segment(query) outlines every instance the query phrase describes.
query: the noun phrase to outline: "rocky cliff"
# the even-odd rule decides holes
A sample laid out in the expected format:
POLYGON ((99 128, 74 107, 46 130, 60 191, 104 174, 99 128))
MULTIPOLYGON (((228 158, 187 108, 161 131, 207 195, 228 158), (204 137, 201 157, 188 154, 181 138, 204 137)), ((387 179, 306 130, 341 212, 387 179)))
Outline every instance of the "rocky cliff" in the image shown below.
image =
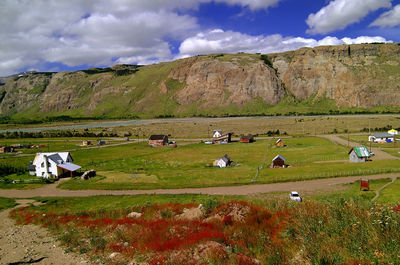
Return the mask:
POLYGON ((284 114, 284 110, 299 103, 311 106, 316 102, 329 100, 331 108, 355 107, 362 108, 371 108, 379 106, 400 107, 400 44, 363 44, 359 45, 324 46, 268 55, 252 54, 218 54, 192 57, 171 62, 145 66, 118 65, 110 68, 101 69, 97 68, 74 72, 42 73, 31 72, 0 79, 0 115, 21 118, 31 118, 48 116, 67 115, 74 117, 91 116, 117 117, 140 116, 144 117, 165 116, 175 116, 270 113, 278 109, 284 114))

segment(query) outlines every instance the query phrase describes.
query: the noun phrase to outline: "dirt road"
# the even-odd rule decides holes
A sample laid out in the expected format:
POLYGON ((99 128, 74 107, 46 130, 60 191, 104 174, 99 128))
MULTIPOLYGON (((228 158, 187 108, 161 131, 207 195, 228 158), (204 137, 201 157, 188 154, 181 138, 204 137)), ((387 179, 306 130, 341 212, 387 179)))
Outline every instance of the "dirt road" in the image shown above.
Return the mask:
MULTIPOLYGON (((8 216, 11 209, 8 209, 0 212, 0 264, 6 265, 17 264, 26 264, 30 263, 44 265, 56 265, 60 264, 65 265, 79 265, 90 264, 83 256, 79 257, 77 255, 70 253, 65 253, 64 248, 59 246, 59 242, 49 235, 45 228, 35 225, 28 225, 18 226, 8 216)), ((16 200, 20 205, 16 207, 28 206, 29 204, 35 202, 32 200, 16 200)))
MULTIPOLYGON (((365 177, 357 176, 321 179, 305 181, 290 182, 267 184, 245 185, 239 186, 219 187, 197 188, 175 189, 138 190, 64 190, 56 188, 59 182, 41 187, 37 189, 29 190, 0 190, 0 197, 17 198, 48 197, 83 197, 101 195, 129 195, 152 194, 199 194, 222 195, 246 195, 259 193, 283 192, 292 190, 303 191, 330 190, 336 185, 352 183, 362 178, 373 179, 377 179, 399 177, 400 173, 388 174, 370 175, 365 177)), ((63 179, 60 181, 66 181, 69 179, 63 179)))
MULTIPOLYGON (((328 139, 333 142, 338 144, 345 145, 345 146, 349 145, 349 150, 351 147, 355 147, 360 146, 360 144, 355 142, 348 141, 339 137, 342 135, 319 135, 319 137, 320 137, 328 139)), ((399 159, 399 157, 397 157, 390 155, 390 154, 383 151, 378 148, 374 148, 374 150, 373 151, 375 155, 372 158, 372 160, 390 160, 399 159)))

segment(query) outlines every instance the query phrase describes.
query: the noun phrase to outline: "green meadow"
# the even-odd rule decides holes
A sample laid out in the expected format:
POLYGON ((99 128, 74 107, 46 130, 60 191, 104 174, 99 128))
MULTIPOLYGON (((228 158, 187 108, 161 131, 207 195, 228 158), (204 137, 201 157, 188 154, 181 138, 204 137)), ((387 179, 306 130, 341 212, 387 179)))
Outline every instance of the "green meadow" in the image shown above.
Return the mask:
POLYGON ((60 188, 71 189, 145 189, 199 187, 281 182, 354 175, 364 175, 399 171, 400 161, 376 161, 360 164, 348 163, 347 147, 337 145, 325 139, 314 137, 285 138, 286 147, 278 148, 273 145, 277 139, 259 140, 251 144, 245 144, 237 142, 224 145, 206 145, 202 143, 188 144, 177 148, 161 147, 152 148, 143 143, 111 147, 102 149, 80 150, 72 153, 76 163, 87 169, 93 168, 98 172, 98 176, 88 181, 76 179, 61 184, 60 188), (214 160, 225 154, 228 154, 234 162, 232 166, 225 168, 210 167, 214 160), (278 153, 287 160, 288 168, 270 168, 271 161, 278 153))

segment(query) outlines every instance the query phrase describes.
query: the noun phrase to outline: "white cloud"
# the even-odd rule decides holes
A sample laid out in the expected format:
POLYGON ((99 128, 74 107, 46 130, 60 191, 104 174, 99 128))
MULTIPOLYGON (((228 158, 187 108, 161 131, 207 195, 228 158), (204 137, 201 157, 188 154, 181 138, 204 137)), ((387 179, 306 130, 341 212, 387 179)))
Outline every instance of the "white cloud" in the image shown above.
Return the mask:
POLYGON ((279 2, 280 0, 160 0, 145 1, 141 0, 60 0, 56 1, 40 0, 0 0, 0 76, 8 75, 24 68, 38 68, 45 71, 46 63, 61 63, 69 66, 90 65, 109 65, 114 62, 121 63, 144 63, 168 60, 172 58, 169 40, 181 41, 197 31, 200 27, 196 18, 185 14, 186 10, 196 10, 201 3, 219 2, 231 5, 238 5, 252 10, 265 9, 279 2))
POLYGON ((391 7, 391 0, 332 0, 329 4, 318 11, 317 13, 309 15, 306 21, 309 27, 306 33, 315 34, 323 34, 334 31, 344 29, 349 25, 358 22, 367 15, 372 12, 381 8, 387 8, 391 7))
POLYGON ((215 0, 215 2, 223 2, 232 5, 239 5, 244 7, 248 7, 252 10, 262 9, 266 9, 269 7, 276 5, 280 0, 215 0))
POLYGON ((353 44, 379 42, 390 42, 382 37, 374 37, 364 36, 356 38, 345 38, 339 39, 335 37, 328 36, 320 40, 312 39, 314 38, 290 37, 284 37, 278 34, 266 36, 261 35, 257 36, 251 36, 249 35, 231 31, 223 31, 219 29, 200 33, 195 36, 185 39, 181 44, 179 49, 181 54, 176 58, 182 58, 201 54, 218 53, 235 53, 239 52, 258 53, 269 53, 280 52, 297 49, 303 47, 312 47, 324 45, 332 45, 353 44))
POLYGON ((398 5, 397 5, 391 10, 380 15, 380 17, 370 24, 370 26, 387 27, 392 27, 399 26, 400 24, 400 4, 398 5))

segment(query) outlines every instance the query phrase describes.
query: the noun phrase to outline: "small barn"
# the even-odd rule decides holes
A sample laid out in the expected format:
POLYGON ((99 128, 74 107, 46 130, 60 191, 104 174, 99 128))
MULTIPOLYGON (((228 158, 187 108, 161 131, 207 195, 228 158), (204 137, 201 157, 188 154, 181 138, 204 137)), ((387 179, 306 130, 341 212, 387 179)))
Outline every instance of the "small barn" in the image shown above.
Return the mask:
POLYGON ((96 144, 100 145, 104 145, 107 143, 103 140, 98 140, 98 143, 96 144))
POLYGON ((273 158, 272 161, 271 167, 274 168, 279 168, 286 167, 286 159, 282 156, 278 154, 278 155, 273 158))
POLYGON ((394 129, 392 129, 388 131, 388 134, 394 135, 398 135, 398 131, 394 129))
POLYGON ((285 145, 284 141, 283 140, 279 138, 276 142, 275 145, 278 147, 284 147, 285 145))
POLYGON ((152 135, 149 137, 148 144, 151 146, 163 146, 168 145, 168 136, 164 135, 152 135))
POLYGON ((394 135, 389 133, 376 133, 369 136, 369 140, 370 142, 379 143, 390 143, 394 141, 394 135))
POLYGON ((241 136, 240 138, 240 142, 245 143, 250 143, 254 142, 254 136, 252 135, 248 135, 246 136, 241 136))
POLYGON ((360 147, 355 147, 350 150, 348 154, 349 154, 349 158, 350 162, 365 162, 372 156, 368 149, 366 147, 362 146, 360 147))
POLYGON ((222 168, 226 167, 230 165, 232 161, 231 162, 230 158, 226 153, 225 155, 218 159, 214 162, 214 165, 220 168, 222 168))
POLYGON ((29 164, 28 168, 31 174, 34 172, 37 177, 49 178, 56 177, 70 176, 72 177, 75 171, 81 168, 81 167, 77 165, 72 163, 73 161, 71 156, 69 152, 61 152, 57 153, 37 153, 33 162, 29 164))

